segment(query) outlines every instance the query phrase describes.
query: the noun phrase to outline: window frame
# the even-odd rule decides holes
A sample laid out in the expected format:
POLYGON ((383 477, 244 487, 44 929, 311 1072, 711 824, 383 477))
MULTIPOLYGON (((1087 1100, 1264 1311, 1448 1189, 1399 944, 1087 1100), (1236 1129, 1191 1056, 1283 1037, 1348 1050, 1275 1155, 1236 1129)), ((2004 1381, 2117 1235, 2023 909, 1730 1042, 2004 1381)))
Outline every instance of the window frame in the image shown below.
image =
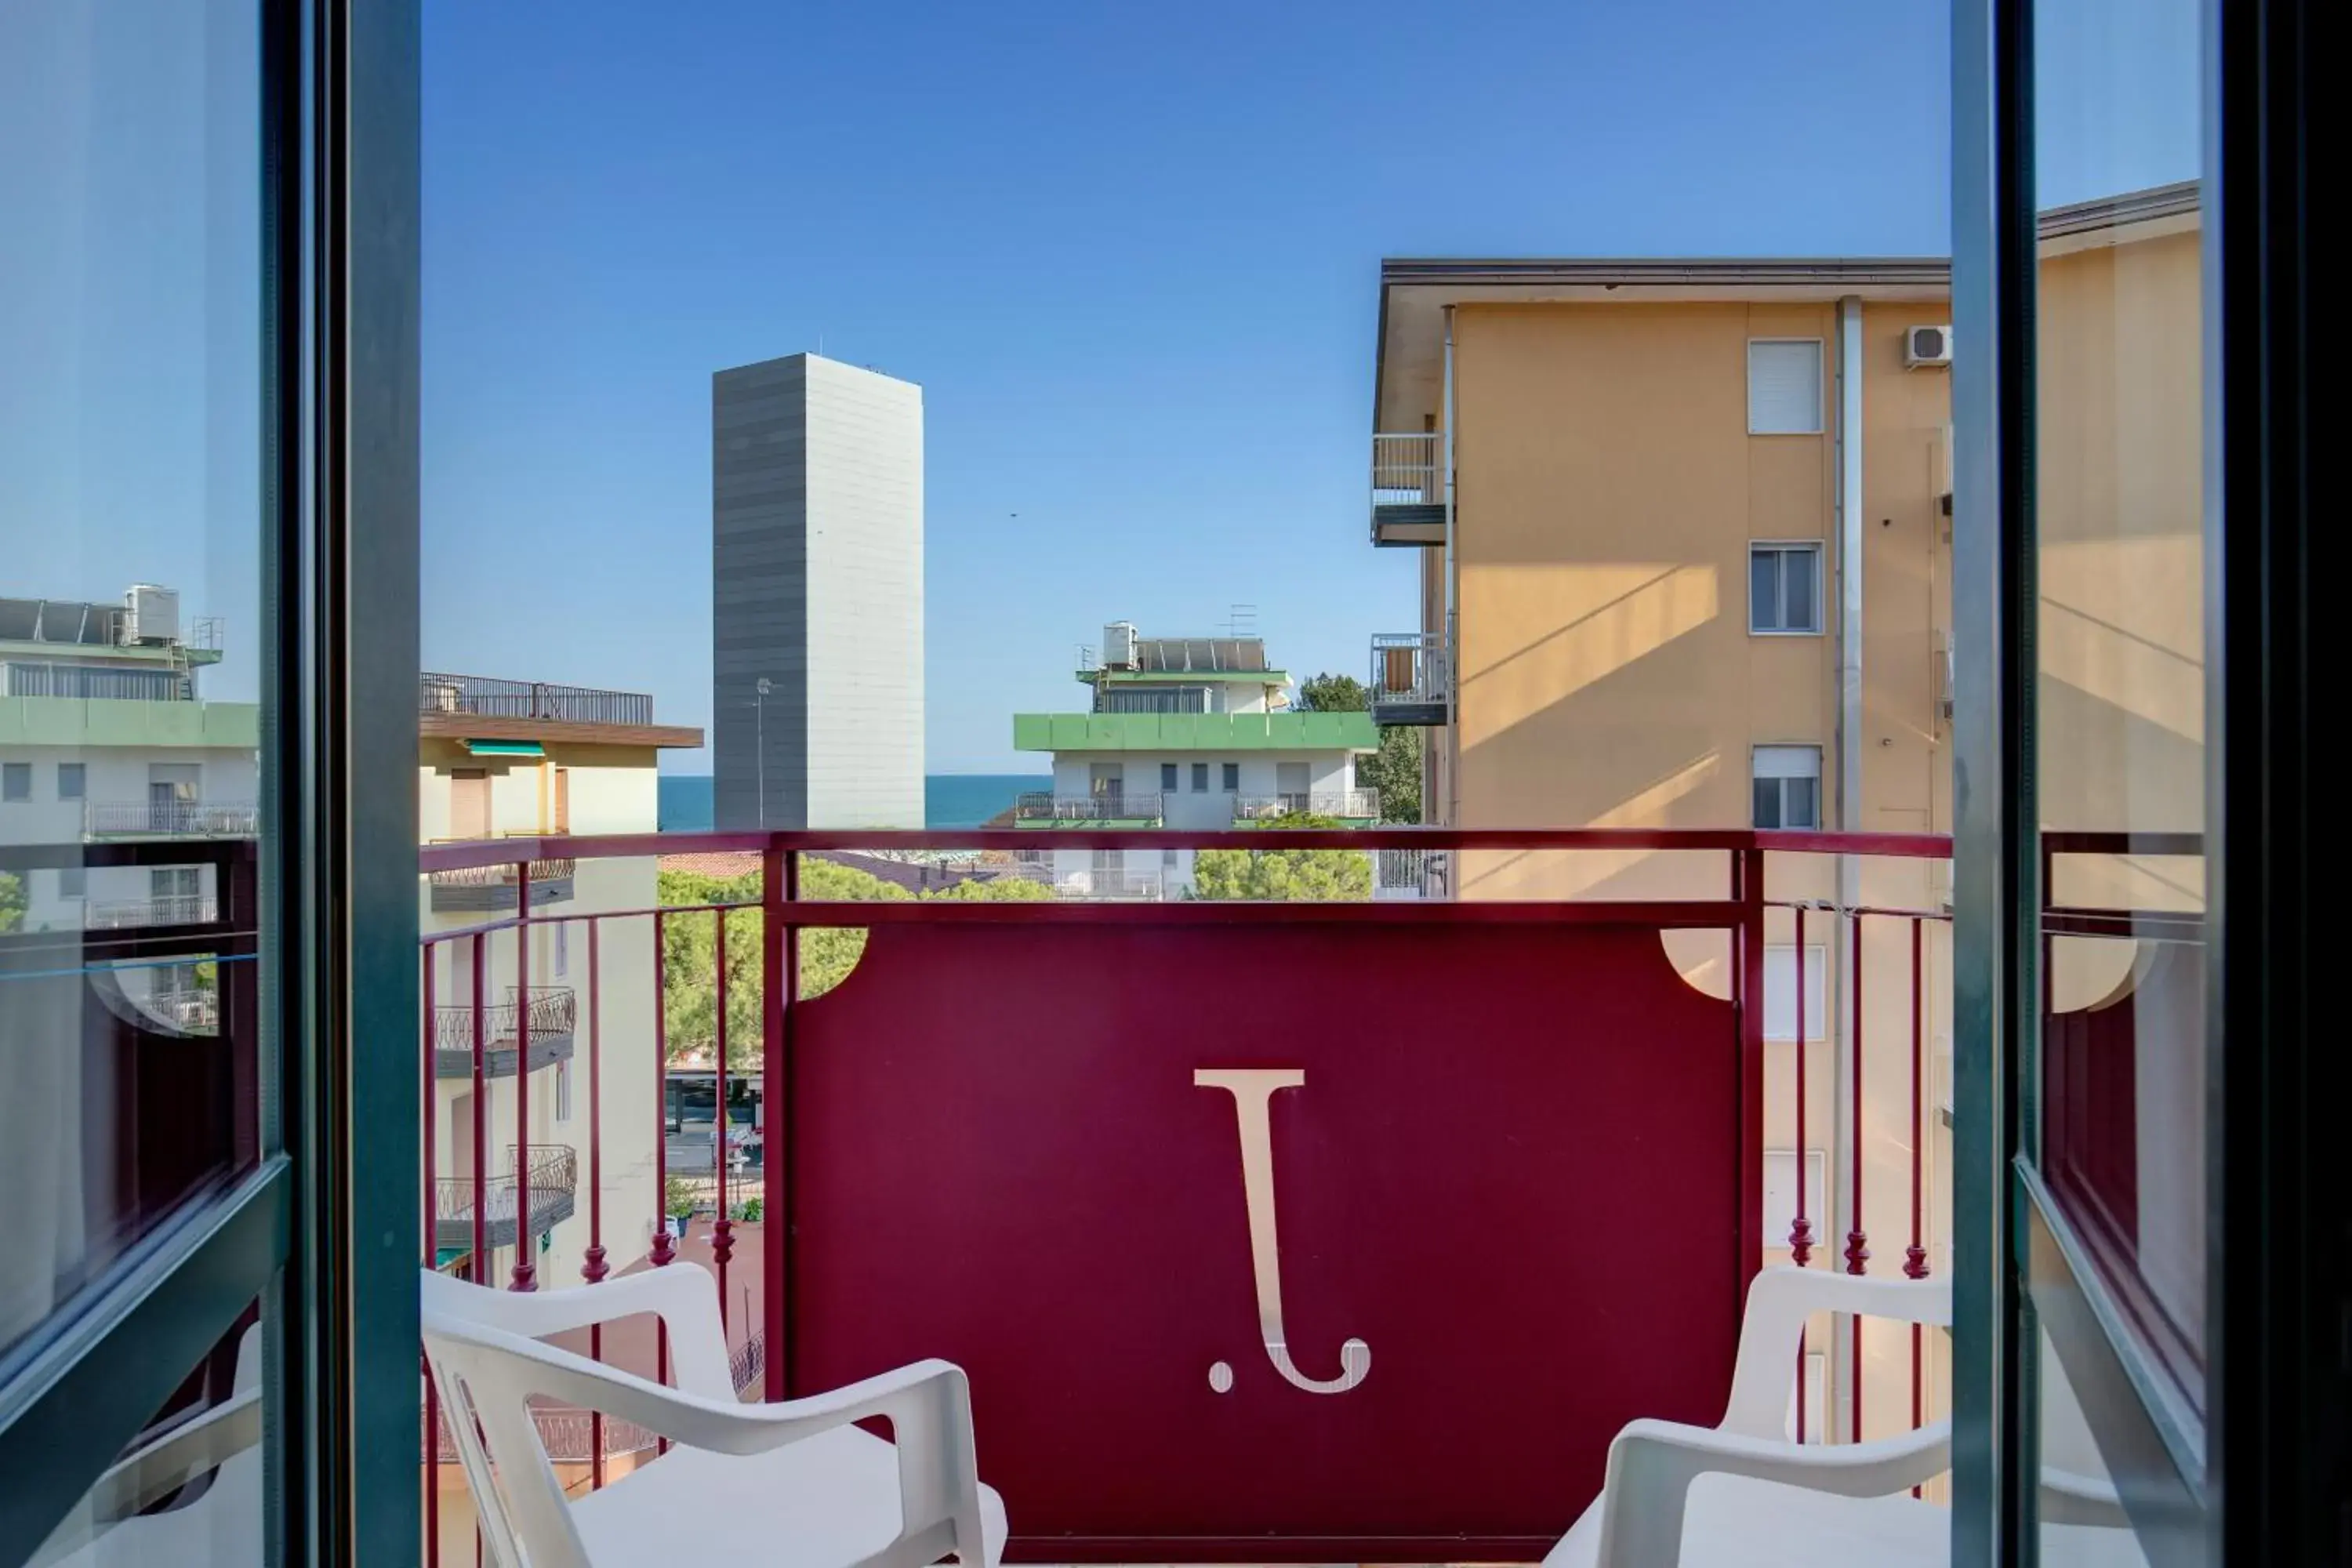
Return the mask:
POLYGON ((1227 762, 1221 764, 1219 793, 1236 795, 1239 792, 1240 764, 1236 762, 1227 762))
MULTIPOLYGON (((1826 635, 1825 593, 1827 552, 1823 539, 1752 539, 1748 542, 1748 633, 1753 637, 1819 637, 1826 635), (1769 551, 1785 559, 1790 554, 1801 552, 1810 554, 1811 562, 1813 623, 1810 627, 1769 626, 1759 626, 1754 587, 1754 567, 1758 552, 1769 551)), ((1780 597, 1785 606, 1786 569, 1780 575, 1780 597)))
POLYGON ((60 802, 87 800, 87 763, 82 761, 60 761, 56 765, 57 772, 56 782, 57 799, 60 802), (69 770, 74 781, 74 786, 69 793, 66 783, 69 770))
POLYGON ((33 763, 29 762, 0 762, 0 804, 31 804, 33 800, 33 763))
POLYGON ((1826 819, 1822 789, 1823 773, 1827 764, 1824 747, 1819 742, 1753 742, 1750 747, 1749 790, 1748 794, 1750 826, 1762 831, 1822 831, 1826 819), (1795 826, 1785 821, 1788 814, 1785 786, 1780 791, 1782 822, 1768 826, 1755 821, 1754 786, 1768 778, 1783 784, 1790 779, 1810 777, 1813 784, 1813 822, 1795 826), (1769 752, 1810 752, 1815 764, 1811 773, 1761 773, 1758 768, 1763 753, 1769 752))

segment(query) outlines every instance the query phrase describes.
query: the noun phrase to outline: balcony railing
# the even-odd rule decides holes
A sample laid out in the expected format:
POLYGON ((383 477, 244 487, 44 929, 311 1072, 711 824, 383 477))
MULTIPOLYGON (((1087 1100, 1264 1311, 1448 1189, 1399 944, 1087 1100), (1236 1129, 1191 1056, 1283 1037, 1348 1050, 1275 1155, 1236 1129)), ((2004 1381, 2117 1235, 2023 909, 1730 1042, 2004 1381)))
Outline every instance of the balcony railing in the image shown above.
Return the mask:
MULTIPOLYGON (((501 912, 513 910, 520 874, 515 865, 501 864, 429 872, 432 909, 436 913, 501 912)), ((529 871, 531 906, 535 908, 572 898, 577 861, 565 858, 531 861, 529 871)))
MULTIPOLYGON (((515 1072, 519 1045, 527 1030, 530 1072, 573 1057, 577 996, 571 986, 531 986, 527 1001, 518 996, 516 987, 507 986, 504 1000, 483 1008, 480 1027, 485 1078, 508 1078, 515 1072)), ((433 1007, 436 1078, 463 1079, 472 1076, 476 1032, 474 1007, 467 1002, 433 1007)))
POLYGON ((90 930, 123 930, 147 927, 207 924, 218 919, 216 900, 210 895, 179 894, 125 900, 94 900, 84 906, 84 927, 90 930))
POLYGON ((425 716, 466 714, 489 718, 551 721, 563 722, 619 725, 651 725, 654 721, 653 697, 649 694, 426 671, 420 676, 419 713, 425 716))
POLYGON ((1354 788, 1328 792, 1280 793, 1270 795, 1236 796, 1234 815, 1236 821, 1265 821, 1302 815, 1349 820, 1378 821, 1381 815, 1380 792, 1375 788, 1354 788))
POLYGON ((1451 693, 1451 664, 1444 637, 1430 632, 1376 634, 1371 637, 1369 700, 1375 721, 1381 724, 1442 725, 1447 721, 1451 693))
POLYGON ((217 992, 193 988, 148 994, 137 1003, 142 1010, 185 1034, 211 1034, 217 1030, 219 1015, 217 992))
POLYGON ((486 1176, 441 1177, 436 1180, 435 1242, 437 1247, 469 1248, 478 1257, 488 1247, 517 1246, 517 1215, 528 1213, 527 1233, 534 1237, 573 1215, 578 1154, 570 1145, 532 1145, 519 1173, 513 1146, 508 1147, 504 1163, 486 1176))
POLYGON ((1073 823, 1139 822, 1157 825, 1163 817, 1163 796, 1158 792, 1118 791, 1087 795, 1055 795, 1049 792, 1026 792, 1017 798, 1013 813, 1016 824, 1054 822, 1073 823))
MULTIPOLYGON (((667 1226, 667 1063, 687 1032, 709 1030, 719 1105, 745 1080, 770 1158, 750 1170, 708 1161, 709 1259, 724 1312, 793 1354, 736 1358, 768 1399, 827 1388, 918 1353, 949 1356, 990 1391, 1087 1366, 1055 1428, 982 1419, 985 1475, 1020 1505, 1013 1552, 1056 1561, 1191 1562, 1247 1540, 1262 1560, 1534 1561, 1599 1487, 1612 1436, 1640 1415, 1710 1422, 1721 1415, 1745 1283, 1769 1261, 1917 1279, 1942 1267, 1949 1131, 1928 1118, 1949 1011, 1941 887, 1950 844, 1933 835, 1240 826, 672 835, 677 851, 754 848, 769 894, 763 904, 522 914, 425 944, 520 953, 533 925, 565 920, 601 935, 585 980, 587 1082, 609 1086, 582 1156, 602 1162, 580 1278, 679 1258, 667 1226), (824 901, 800 899, 794 857, 828 850, 1005 851, 1093 898, 824 901), (1112 866, 1056 874, 1056 860, 1166 850, 1371 858, 1372 896, 1349 902, 1106 901, 1157 892, 1160 876, 1112 866), (1361 1508, 1365 1481, 1393 1468, 1396 1412, 1423 1430, 1457 1415, 1465 1386, 1489 1401, 1408 1499, 1361 1508), (1118 1486, 1147 1443, 1183 1446, 1184 1507, 1118 1486), (867 931, 847 971, 803 1001, 818 933, 867 931), (1837 856, 1864 858, 1877 905, 1832 905, 1837 856), (1801 952, 1855 967, 1852 1006, 1837 1005, 1801 952), (1513 1470, 1529 1429, 1547 1432, 1544 1464, 1513 1470), (731 921, 753 921, 793 941, 730 942, 731 921), (756 1193, 762 1225, 732 1218, 756 1193), (1033 1299, 1051 1311, 975 1309, 1033 1299), (963 1289, 935 1289, 944 1259, 963 1289)), ((1843 1321, 1814 1323, 1806 1350, 1829 1366, 1826 1411, 1789 1358, 1796 1431, 1846 1442, 1895 1436, 1946 1413, 1941 1355, 1843 1321)), ((535 1239, 572 1191, 568 1148, 489 1168, 456 1195, 428 1117, 423 1154, 439 1247, 515 1244, 509 1284, 541 1284, 535 1239)), ((646 838, 570 839, 580 858, 645 857, 646 838)), ((510 1094, 513 1145, 528 1146, 542 1097, 510 1094)), ((483 849, 425 847, 425 868, 483 849)))
POLYGON ((1372 437, 1371 501, 1373 542, 1377 544, 1444 544, 1447 510, 1444 437, 1441 432, 1376 434, 1372 437))
POLYGON ((257 835, 257 806, 252 803, 181 801, 124 803, 86 803, 84 834, 89 837, 251 837, 257 835))

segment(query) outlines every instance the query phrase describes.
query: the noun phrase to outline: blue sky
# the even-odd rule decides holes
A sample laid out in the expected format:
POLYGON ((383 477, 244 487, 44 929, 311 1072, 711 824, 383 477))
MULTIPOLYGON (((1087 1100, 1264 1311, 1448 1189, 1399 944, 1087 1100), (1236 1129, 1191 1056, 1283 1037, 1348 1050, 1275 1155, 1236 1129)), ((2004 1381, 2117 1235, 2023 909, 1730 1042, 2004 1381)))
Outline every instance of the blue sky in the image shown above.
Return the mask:
POLYGON ((1947 247, 1946 10, 1929 4, 1142 5, 811 6, 776 4, 496 5, 429 0, 425 47, 425 652, 434 666, 654 689, 664 717, 708 721, 709 374, 716 368, 811 348, 923 384, 928 422, 928 751, 934 772, 1034 769, 1008 746, 1012 711, 1072 705, 1071 654, 1113 617, 1163 634, 1213 629, 1243 602, 1287 668, 1360 672, 1368 634, 1415 624, 1411 556, 1367 545, 1364 489, 1378 262, 1384 254, 1938 253, 1947 247))
MULTIPOLYGON (((654 690, 665 719, 709 721, 709 374, 807 347, 922 383, 928 411, 929 757, 935 772, 1034 768, 1008 747, 1011 712, 1072 703, 1071 654, 1113 617, 1163 634, 1213 629, 1247 602, 1277 659, 1295 670, 1361 670, 1368 634, 1413 625, 1412 556, 1368 547, 1364 488, 1378 265, 1382 255, 1937 253, 1947 248, 1947 10, 1906 0, 1702 0, 1536 5, 803 5, 425 0, 424 651, 429 667, 654 690)), ((1 243, 0 520, 11 550, 0 591, 112 597, 134 576, 183 585, 192 612, 225 616, 231 653, 210 689, 249 694, 254 626, 247 363, 251 203, 241 198, 240 29, 167 0, 8 8, 0 104, 0 198, 37 245, 1 243), (222 81, 210 100, 188 89, 208 48, 222 81)))

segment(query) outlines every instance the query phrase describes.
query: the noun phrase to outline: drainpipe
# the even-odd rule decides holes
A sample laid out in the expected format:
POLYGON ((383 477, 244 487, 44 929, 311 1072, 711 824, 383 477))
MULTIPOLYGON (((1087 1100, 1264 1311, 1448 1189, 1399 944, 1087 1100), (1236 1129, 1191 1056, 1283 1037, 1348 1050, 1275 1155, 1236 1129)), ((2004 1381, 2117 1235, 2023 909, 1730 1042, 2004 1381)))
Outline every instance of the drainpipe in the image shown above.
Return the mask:
POLYGON ((1445 507, 1444 581, 1444 612, 1442 629, 1446 686, 1446 749, 1444 822, 1448 826, 1460 826, 1458 811, 1460 742, 1458 718, 1458 565, 1455 540, 1454 476, 1455 408, 1454 384, 1454 306, 1444 306, 1443 454, 1445 507))
MULTIPOLYGON (((1863 829, 1864 555, 1863 371, 1863 301, 1853 295, 1838 301, 1838 622, 1836 740, 1838 826, 1848 833, 1863 829)), ((1860 1130, 1854 1125, 1853 1100, 1855 1043, 1860 1037, 1850 936, 1843 921, 1832 921, 1829 965, 1838 976, 1837 1006, 1841 1048, 1834 1053, 1832 1173, 1835 1222, 1830 1226, 1827 1266, 1843 1269, 1843 1234, 1853 1226, 1853 1157, 1860 1130)), ((1832 1364, 1850 1421, 1856 1391, 1853 1335, 1847 1331, 1832 1336, 1832 1364)), ((1838 856, 1837 901, 1851 910, 1862 904, 1858 857, 1838 856)))

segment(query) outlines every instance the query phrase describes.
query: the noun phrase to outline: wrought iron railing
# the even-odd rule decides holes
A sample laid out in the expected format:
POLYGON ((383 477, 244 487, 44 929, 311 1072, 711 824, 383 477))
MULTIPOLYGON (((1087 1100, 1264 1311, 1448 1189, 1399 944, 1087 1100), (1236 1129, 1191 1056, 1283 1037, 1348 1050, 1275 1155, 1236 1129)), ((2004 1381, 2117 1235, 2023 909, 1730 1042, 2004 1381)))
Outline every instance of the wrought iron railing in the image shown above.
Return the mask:
MULTIPOLYGON (((436 1220, 442 1228, 474 1220, 478 1203, 485 1225, 511 1229, 522 1206, 521 1197, 527 1184, 531 1230, 569 1214, 577 1184, 578 1152, 571 1145, 531 1145, 525 1165, 525 1180, 518 1180, 514 1146, 509 1145, 505 1158, 488 1176, 443 1176, 436 1181, 436 1220)), ((495 1237, 489 1245, 504 1244, 495 1237)))
POLYGON ((1369 787, 1321 792, 1278 793, 1271 795, 1238 796, 1234 804, 1235 820, 1262 821, 1303 815, 1347 819, 1378 819, 1381 814, 1380 790, 1369 787))
POLYGON ((210 923, 218 918, 216 900, 210 895, 179 894, 134 899, 89 901, 84 907, 84 927, 92 930, 119 930, 157 926, 177 926, 210 923))
POLYGON ((589 724, 648 725, 654 722, 651 694, 426 671, 420 676, 419 710, 424 716, 467 714, 491 718, 541 720, 589 724))
POLYGON ((117 836, 187 836, 226 837, 255 837, 257 833, 257 806, 253 803, 226 803, 176 800, 125 803, 87 803, 84 809, 84 832, 92 838, 117 836))
MULTIPOLYGON (((515 986, 507 986, 506 999, 483 1009, 482 1037, 486 1046, 510 1046, 519 1037, 519 1025, 527 1021, 531 1040, 542 1042, 555 1037, 569 1037, 575 1031, 576 994, 571 986, 532 986, 526 998, 517 997, 515 986)), ((469 1003, 436 1005, 432 1014, 436 1050, 469 1053, 474 1038, 474 1010, 469 1003)))
POLYGON ((1411 505, 1441 505, 1445 500, 1443 433, 1416 432, 1412 433, 1376 433, 1372 437, 1371 490, 1373 506, 1411 505))
POLYGON ((1413 632, 1373 635, 1370 641, 1370 702, 1376 717, 1383 705, 1443 706, 1449 701, 1451 668, 1445 638, 1439 633, 1413 632))
POLYGON ((1057 795, 1048 792, 1028 792, 1018 796, 1014 809, 1015 823, 1032 821, 1083 822, 1139 820, 1157 823, 1163 816, 1163 795, 1157 792, 1118 791, 1089 795, 1057 795))

